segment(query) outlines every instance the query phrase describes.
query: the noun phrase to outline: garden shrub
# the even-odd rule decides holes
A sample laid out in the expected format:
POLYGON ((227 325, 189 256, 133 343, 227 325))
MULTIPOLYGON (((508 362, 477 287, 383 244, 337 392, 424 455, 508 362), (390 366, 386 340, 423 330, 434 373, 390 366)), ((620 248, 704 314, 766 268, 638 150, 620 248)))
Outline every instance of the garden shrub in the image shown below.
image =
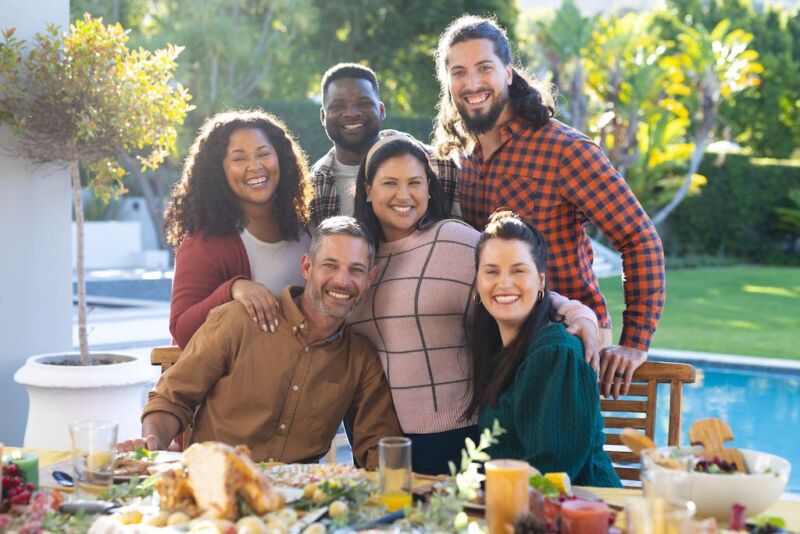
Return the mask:
POLYGON ((698 171, 709 179, 700 194, 686 198, 669 219, 664 238, 666 253, 671 256, 704 255, 729 256, 764 264, 800 264, 800 255, 791 251, 792 236, 779 228, 776 207, 789 205, 788 191, 800 186, 800 164, 792 161, 750 157, 745 155, 727 155, 722 165, 716 165, 717 154, 708 153, 698 171))

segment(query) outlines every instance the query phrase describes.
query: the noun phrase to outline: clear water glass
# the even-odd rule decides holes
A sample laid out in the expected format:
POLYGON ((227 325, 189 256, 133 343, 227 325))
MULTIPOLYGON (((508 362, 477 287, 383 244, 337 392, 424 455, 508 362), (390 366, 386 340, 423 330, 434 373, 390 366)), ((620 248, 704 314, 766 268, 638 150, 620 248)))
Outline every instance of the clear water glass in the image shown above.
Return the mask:
POLYGON ((113 421, 78 421, 70 424, 69 429, 72 445, 75 491, 78 499, 84 499, 93 500, 110 487, 113 482, 115 451, 117 441, 118 425, 113 421))

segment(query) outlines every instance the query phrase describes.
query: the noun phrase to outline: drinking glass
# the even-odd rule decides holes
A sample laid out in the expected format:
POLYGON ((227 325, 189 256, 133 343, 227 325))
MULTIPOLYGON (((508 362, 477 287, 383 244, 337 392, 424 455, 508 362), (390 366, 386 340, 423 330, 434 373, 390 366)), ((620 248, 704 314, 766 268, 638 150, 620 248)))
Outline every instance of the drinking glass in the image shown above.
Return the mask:
POLYGON ((510 526, 515 518, 521 514, 527 512, 529 507, 529 480, 531 472, 531 466, 525 461, 500 459, 488 461, 484 464, 485 470, 486 518, 490 534, 506 534, 506 524, 510 526))
POLYGON ((666 460, 664 451, 656 449, 646 449, 641 452, 641 471, 640 475, 644 495, 649 498, 663 499, 680 507, 687 501, 691 501, 691 481, 690 474, 693 455, 691 449, 677 451, 673 449, 666 460), (663 467, 664 461, 670 462, 671 467, 663 467))
POLYGON ((113 481, 113 473, 118 427, 117 423, 112 421, 79 421, 70 424, 69 428, 72 446, 76 496, 80 499, 96 499, 101 493, 109 488, 113 481))
POLYGON ((692 518, 695 512, 695 504, 689 500, 681 503, 667 501, 660 498, 634 497, 626 500, 625 507, 625 522, 626 532, 630 534, 694 534, 692 518))
POLYGON ((411 464, 411 439, 403 437, 387 437, 379 439, 379 473, 381 500, 390 512, 401 510, 412 503, 411 488, 412 475, 411 464))

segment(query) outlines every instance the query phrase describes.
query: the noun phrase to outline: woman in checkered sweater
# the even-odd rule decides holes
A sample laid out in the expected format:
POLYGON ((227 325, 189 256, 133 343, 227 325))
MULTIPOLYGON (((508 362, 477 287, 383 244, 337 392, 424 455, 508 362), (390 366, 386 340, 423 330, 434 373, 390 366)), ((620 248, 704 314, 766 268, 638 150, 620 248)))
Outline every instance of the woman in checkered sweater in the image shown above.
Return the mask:
MULTIPOLYGON (((462 416, 469 402, 470 349, 466 338, 465 321, 472 306, 472 292, 475 275, 474 250, 480 234, 462 221, 449 219, 444 194, 420 144, 404 136, 384 138, 370 150, 359 172, 355 205, 355 216, 369 228, 377 243, 375 279, 362 304, 349 321, 354 330, 365 335, 375 344, 389 382, 396 410, 403 430, 412 440, 412 461, 415 472, 434 474, 448 472, 447 461, 458 462, 465 437, 478 438, 475 416, 464 420, 462 416)), ((569 324, 577 324, 587 337, 596 337, 596 319, 592 311, 581 304, 553 294, 552 299, 560 314, 566 315, 569 324)))

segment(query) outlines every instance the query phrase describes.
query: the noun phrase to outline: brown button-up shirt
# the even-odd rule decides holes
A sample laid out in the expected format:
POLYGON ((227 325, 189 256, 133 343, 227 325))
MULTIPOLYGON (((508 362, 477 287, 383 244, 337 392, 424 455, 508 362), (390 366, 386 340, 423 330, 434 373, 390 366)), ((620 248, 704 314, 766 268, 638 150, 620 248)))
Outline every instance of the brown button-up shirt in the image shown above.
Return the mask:
POLYGON ((169 412, 180 420, 182 429, 192 424, 192 441, 221 441, 232 445, 247 444, 255 461, 316 462, 326 453, 342 419, 347 417, 353 428, 354 454, 359 464, 371 470, 378 464, 377 444, 381 437, 402 435, 392 402, 382 366, 371 343, 364 337, 345 327, 324 341, 309 344, 307 338, 308 323, 293 300, 303 288, 286 288, 281 295, 281 320, 275 333, 263 332, 238 302, 231 302, 214 309, 183 351, 178 361, 162 375, 144 408, 142 418, 153 412, 169 412))

